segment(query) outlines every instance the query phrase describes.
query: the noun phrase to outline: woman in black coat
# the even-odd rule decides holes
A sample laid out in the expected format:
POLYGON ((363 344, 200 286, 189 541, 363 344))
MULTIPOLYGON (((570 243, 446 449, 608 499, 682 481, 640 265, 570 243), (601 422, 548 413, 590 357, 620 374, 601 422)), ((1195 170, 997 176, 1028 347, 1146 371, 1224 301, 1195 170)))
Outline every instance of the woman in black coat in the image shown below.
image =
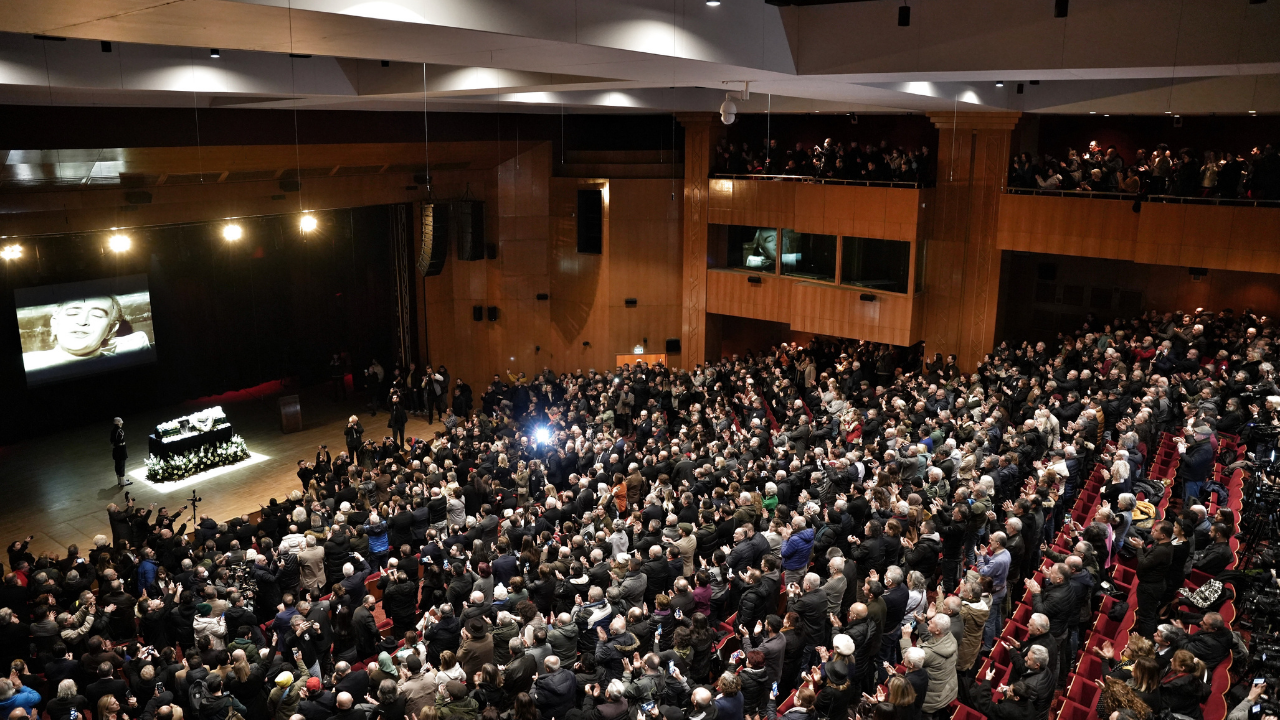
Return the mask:
POLYGON ((1208 698, 1210 687, 1201 679, 1206 671, 1205 664, 1187 650, 1178 650, 1172 658, 1170 670, 1161 681, 1160 696, 1164 706, 1174 713, 1187 716, 1196 720, 1203 720, 1201 704, 1208 698))

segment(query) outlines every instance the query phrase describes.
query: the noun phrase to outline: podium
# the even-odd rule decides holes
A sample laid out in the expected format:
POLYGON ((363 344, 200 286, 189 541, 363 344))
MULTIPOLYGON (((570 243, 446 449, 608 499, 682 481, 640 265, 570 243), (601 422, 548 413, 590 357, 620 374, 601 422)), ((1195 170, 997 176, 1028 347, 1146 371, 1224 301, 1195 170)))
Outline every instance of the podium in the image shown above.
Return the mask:
POLYGON ((297 394, 279 397, 279 404, 281 428, 282 433, 287 434, 301 431, 303 427, 300 405, 300 399, 297 394))

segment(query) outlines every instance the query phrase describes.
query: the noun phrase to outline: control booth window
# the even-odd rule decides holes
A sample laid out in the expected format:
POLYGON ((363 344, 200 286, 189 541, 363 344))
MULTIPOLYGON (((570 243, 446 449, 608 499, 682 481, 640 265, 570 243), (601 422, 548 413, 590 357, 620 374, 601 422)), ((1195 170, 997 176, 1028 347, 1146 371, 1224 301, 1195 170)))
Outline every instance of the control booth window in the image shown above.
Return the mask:
POLYGON ((836 236, 810 233, 803 233, 788 229, 783 229, 781 259, 783 275, 817 280, 834 281, 836 266, 836 236))
POLYGON ((710 224, 708 228, 709 267, 740 269, 773 274, 776 270, 777 242, 777 229, 751 226, 710 224))
POLYGON ((910 254, 911 250, 910 242, 869 238, 843 237, 841 283, 896 293, 907 293, 909 289, 910 254))

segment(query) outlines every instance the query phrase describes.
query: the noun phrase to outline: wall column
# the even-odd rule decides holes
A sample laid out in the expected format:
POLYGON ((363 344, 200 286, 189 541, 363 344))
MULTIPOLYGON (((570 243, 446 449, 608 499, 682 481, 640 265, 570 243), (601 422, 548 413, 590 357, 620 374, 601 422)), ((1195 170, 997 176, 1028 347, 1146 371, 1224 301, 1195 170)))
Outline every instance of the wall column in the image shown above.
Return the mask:
POLYGON ((679 365, 691 372, 696 364, 705 362, 707 347, 707 248, 708 242, 707 217, 713 124, 719 123, 719 116, 715 113, 678 114, 677 118, 685 130, 684 155, 684 190, 682 244, 682 286, 683 304, 681 330, 682 345, 679 365))
POLYGON ((922 218, 928 228, 925 279, 925 353, 956 354, 961 371, 970 373, 993 346, 998 304, 1001 258, 996 242, 1000 198, 1004 190, 1010 150, 1010 135, 1021 114, 1017 112, 927 113, 939 131, 936 189, 922 198, 926 204, 922 218))

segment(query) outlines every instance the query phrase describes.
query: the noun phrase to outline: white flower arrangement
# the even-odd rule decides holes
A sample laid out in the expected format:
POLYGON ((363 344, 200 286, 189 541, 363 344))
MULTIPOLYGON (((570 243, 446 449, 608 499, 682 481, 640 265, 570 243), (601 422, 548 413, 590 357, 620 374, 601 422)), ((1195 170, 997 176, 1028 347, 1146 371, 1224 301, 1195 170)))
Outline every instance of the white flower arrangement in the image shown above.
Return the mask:
POLYGON ((163 482, 179 480, 210 469, 234 464, 249 458, 250 454, 244 441, 239 435, 234 435, 228 442, 206 445, 186 453, 172 455, 166 458, 159 458, 151 454, 146 458, 147 479, 153 482, 163 482))
POLYGON ((161 423, 156 426, 157 437, 165 442, 169 442, 209 431, 217 427, 227 425, 225 413, 219 405, 189 415, 161 423))

